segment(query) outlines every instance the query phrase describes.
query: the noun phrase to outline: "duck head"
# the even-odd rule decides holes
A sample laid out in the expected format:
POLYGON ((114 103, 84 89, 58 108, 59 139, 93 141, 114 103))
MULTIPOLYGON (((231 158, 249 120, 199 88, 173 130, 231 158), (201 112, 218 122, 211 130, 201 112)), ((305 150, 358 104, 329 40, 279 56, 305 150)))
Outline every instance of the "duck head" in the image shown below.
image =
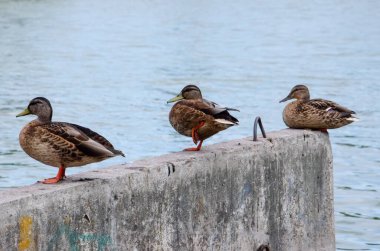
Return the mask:
POLYGON ((280 101, 278 102, 284 102, 288 100, 295 99, 305 101, 309 100, 310 98, 309 90, 308 90, 307 86, 303 85, 297 85, 293 87, 290 92, 289 95, 280 101))
POLYGON ((53 112, 52 107, 48 99, 47 99, 43 97, 36 97, 30 101, 28 107, 23 111, 17 115, 15 116, 18 117, 23 116, 31 114, 36 115, 40 121, 45 122, 50 122, 52 119, 52 114, 53 112))
POLYGON ((178 95, 171 99, 166 102, 169 103, 177 101, 184 99, 190 100, 193 99, 202 99, 202 95, 200 89, 195 85, 188 85, 184 87, 178 95))

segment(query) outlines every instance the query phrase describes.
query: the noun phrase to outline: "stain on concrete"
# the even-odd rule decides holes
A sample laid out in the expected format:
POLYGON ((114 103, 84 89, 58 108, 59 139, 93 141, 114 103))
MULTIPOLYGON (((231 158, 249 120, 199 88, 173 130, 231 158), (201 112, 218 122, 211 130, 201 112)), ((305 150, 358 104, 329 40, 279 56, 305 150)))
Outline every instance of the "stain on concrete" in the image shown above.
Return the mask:
POLYGON ((20 239, 18 243, 18 250, 22 251, 26 250, 30 248, 33 241, 32 236, 32 227, 33 221, 32 217, 28 216, 21 216, 19 220, 19 227, 20 239))

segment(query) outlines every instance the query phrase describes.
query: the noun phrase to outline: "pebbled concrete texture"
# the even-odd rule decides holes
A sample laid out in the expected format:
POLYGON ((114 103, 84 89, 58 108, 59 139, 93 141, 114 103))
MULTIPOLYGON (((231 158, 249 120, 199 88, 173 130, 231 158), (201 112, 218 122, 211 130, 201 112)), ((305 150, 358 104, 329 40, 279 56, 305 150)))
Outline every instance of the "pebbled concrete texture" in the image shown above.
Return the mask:
POLYGON ((268 138, 253 142, 251 137, 204 147, 201 152, 180 152, 142 160, 129 164, 105 168, 68 177, 65 181, 56 185, 39 184, 0 192, 0 250, 189 250, 256 250, 262 244, 269 245, 271 250, 335 250, 332 154, 328 135, 320 132, 288 129, 268 134, 268 138))

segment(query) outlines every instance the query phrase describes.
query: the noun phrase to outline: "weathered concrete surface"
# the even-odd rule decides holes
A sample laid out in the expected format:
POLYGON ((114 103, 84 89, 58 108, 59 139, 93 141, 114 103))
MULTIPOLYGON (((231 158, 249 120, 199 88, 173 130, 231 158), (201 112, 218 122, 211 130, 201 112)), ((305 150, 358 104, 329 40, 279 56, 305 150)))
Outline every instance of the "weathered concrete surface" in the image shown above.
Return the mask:
POLYGON ((0 192, 0 250, 8 251, 13 250, 255 250, 262 244, 269 244, 271 250, 335 250, 333 207, 333 187, 332 156, 328 136, 324 133, 299 130, 284 130, 268 134, 269 140, 263 139, 256 143, 249 138, 204 147, 202 152, 181 152, 76 175, 57 185, 45 185, 39 184, 0 192), (92 181, 78 181, 86 178, 92 181))

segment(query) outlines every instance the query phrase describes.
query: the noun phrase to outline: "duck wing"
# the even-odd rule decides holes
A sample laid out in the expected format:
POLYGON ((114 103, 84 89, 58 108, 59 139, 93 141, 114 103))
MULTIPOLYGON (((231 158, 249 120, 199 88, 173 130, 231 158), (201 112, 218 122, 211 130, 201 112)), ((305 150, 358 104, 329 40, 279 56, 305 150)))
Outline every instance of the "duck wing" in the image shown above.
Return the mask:
POLYGON ((312 99, 307 102, 307 105, 309 105, 316 109, 320 110, 324 110, 326 112, 331 113, 335 113, 340 117, 349 117, 352 115, 350 114, 355 114, 355 112, 334 102, 328 100, 320 99, 312 99))
POLYGON ((237 112, 237 109, 223 107, 213 102, 212 102, 205 100, 186 100, 185 104, 190 107, 194 109, 198 110, 208 115, 212 116, 217 120, 222 123, 238 124, 239 121, 228 112, 228 110, 236 110, 237 112))
POLYGON ((230 111, 236 111, 240 112, 240 110, 233 108, 222 106, 212 101, 206 100, 208 99, 203 99, 203 102, 210 106, 210 107, 214 107, 215 110, 220 110, 221 112, 225 110, 230 111))
POLYGON ((41 126, 51 134, 59 137, 54 140, 72 143, 78 149, 84 153, 89 156, 100 157, 111 157, 117 155, 125 156, 121 151, 115 150, 111 143, 102 136, 91 130, 87 128, 74 124, 59 122, 54 122, 47 124, 41 126))

